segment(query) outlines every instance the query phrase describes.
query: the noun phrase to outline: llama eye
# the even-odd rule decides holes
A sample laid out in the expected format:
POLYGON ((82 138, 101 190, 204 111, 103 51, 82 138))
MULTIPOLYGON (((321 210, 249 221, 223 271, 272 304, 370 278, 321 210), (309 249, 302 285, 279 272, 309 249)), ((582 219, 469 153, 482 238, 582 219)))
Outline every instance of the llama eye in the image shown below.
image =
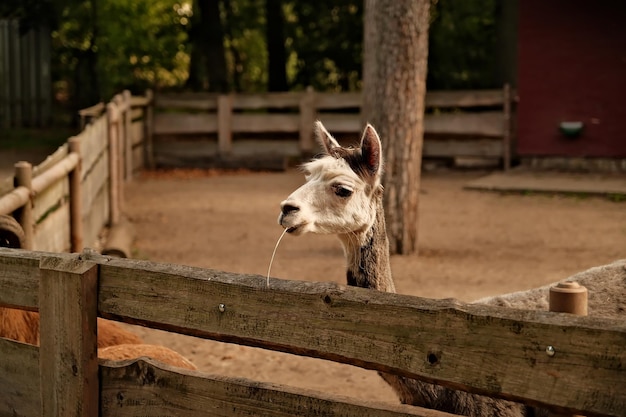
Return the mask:
POLYGON ((351 189, 344 186, 338 185, 337 185, 333 187, 336 195, 343 198, 346 198, 351 196, 353 192, 351 189))

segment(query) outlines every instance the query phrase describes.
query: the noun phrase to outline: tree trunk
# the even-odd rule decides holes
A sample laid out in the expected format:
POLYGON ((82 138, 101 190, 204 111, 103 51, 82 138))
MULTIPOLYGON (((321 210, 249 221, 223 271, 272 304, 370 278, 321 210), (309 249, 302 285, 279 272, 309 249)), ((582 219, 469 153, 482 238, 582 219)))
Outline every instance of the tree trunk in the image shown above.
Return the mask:
POLYGON ((284 26, 284 20, 281 0, 266 0, 266 32, 268 56, 268 91, 287 91, 286 60, 284 26))
POLYGON ((385 174, 383 180, 385 191, 385 209, 391 254, 409 254, 417 252, 418 224, 418 208, 423 137, 424 103, 426 85, 430 0, 376 0, 366 1, 365 8, 364 64, 371 65, 373 60, 375 68, 364 68, 364 110, 371 113, 364 115, 374 126, 380 134, 383 144, 385 160, 385 174), (370 53, 375 53, 375 59, 367 59, 370 53))

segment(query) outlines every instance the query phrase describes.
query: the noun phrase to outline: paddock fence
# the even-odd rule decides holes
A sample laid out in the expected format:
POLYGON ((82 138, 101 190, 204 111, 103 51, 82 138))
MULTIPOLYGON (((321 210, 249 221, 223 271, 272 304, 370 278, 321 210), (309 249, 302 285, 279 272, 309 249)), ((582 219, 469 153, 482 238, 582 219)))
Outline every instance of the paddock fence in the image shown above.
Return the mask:
MULTIPOLYGON (((265 148, 265 161, 272 154, 297 156, 314 154, 313 124, 316 119, 321 120, 331 133, 357 135, 362 131, 364 120, 361 114, 362 96, 361 92, 331 93, 317 92, 310 89, 303 92, 222 95, 206 93, 184 93, 156 94, 154 98, 154 159, 158 166, 196 166, 209 163, 218 164, 237 157, 253 165, 265 148), (281 136, 285 136, 290 140, 272 141, 267 138, 281 136), (251 142, 250 138, 256 135, 264 139, 251 142), (246 151, 253 147, 257 155, 251 155, 246 151)), ((430 91, 425 94, 426 113, 424 123, 425 132, 423 154, 427 158, 481 157, 499 160, 504 169, 510 168, 512 143, 512 113, 516 95, 506 84, 502 89, 467 91, 430 91)), ((280 167, 280 163, 269 164, 280 167)))
POLYGON ((325 359, 379 371, 433 382, 450 387, 550 408, 556 412, 576 413, 591 416, 623 416, 626 409, 626 349, 626 325, 621 321, 542 311, 531 311, 465 304, 452 300, 434 300, 333 284, 271 279, 256 275, 244 275, 186 266, 102 256, 92 250, 74 254, 59 254, 0 248, 0 305, 40 312, 41 347, 0 338, 0 415, 25 416, 174 416, 250 416, 443 416, 450 415, 410 406, 367 402, 283 386, 180 369, 143 358, 120 362, 99 361, 96 357, 96 316, 187 335, 325 359))
POLYGON ((82 131, 70 139, 34 168, 27 160, 15 163, 15 176, 0 181, 0 215, 10 216, 16 219, 24 233, 24 241, 22 248, 53 252, 81 251, 84 246, 102 248, 101 233, 105 227, 114 227, 123 221, 123 185, 144 167, 146 158, 145 150, 149 97, 132 97, 128 91, 116 96, 108 105, 101 104, 80 113, 86 123, 82 131))

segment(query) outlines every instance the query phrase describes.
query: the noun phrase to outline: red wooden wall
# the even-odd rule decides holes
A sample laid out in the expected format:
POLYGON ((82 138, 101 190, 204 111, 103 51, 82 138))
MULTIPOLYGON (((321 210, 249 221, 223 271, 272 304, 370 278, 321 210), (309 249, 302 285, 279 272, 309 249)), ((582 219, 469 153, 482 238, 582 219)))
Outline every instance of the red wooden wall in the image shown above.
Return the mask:
POLYGON ((518 137, 517 152, 520 156, 626 157, 626 0, 603 0, 599 1, 577 0, 521 0, 519 4, 518 61, 518 92, 519 98, 517 128, 518 137), (581 136, 574 139, 567 138, 557 130, 561 121, 583 121, 585 126, 581 136))

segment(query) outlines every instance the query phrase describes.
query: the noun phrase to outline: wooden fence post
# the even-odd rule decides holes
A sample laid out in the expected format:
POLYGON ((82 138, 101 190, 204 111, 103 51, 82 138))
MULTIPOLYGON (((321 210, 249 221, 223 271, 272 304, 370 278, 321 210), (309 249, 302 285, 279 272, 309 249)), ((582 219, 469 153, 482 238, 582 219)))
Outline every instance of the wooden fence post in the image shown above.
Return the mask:
POLYGON ((145 160, 149 169, 153 170, 155 167, 153 147, 153 123, 154 119, 153 115, 154 103, 154 95, 152 89, 146 90, 146 95, 147 103, 144 112, 144 134, 145 132, 144 152, 145 160))
MULTIPOLYGON (((549 288, 549 310, 552 312, 561 312, 584 316, 588 315, 588 292, 586 287, 580 285, 576 282, 571 282, 565 281, 549 288)), ((550 413, 550 417, 583 417, 576 414, 564 414, 550 413)))
POLYGON ((120 181, 119 174, 119 169, 118 135, 119 131, 117 127, 119 120, 119 113, 114 102, 107 103, 108 132, 109 170, 109 225, 112 226, 118 222, 120 217, 120 204, 119 185, 120 181))
POLYGON ((123 118, 124 142, 125 179, 126 182, 131 181, 133 176, 133 162, 132 147, 133 143, 132 134, 132 113, 131 94, 129 90, 124 90, 122 96, 124 104, 123 118))
POLYGON ((81 252, 83 249, 83 235, 82 212, 82 195, 81 191, 82 161, 80 155, 80 138, 73 137, 68 140, 69 152, 76 153, 79 157, 76 166, 69 174, 70 222, 70 239, 72 252, 81 252))
POLYGON ((99 389, 97 351, 97 294, 98 268, 96 262, 82 261, 75 258, 43 257, 40 263, 39 302, 40 322, 40 363, 41 417, 61 417, 98 416, 99 389))
POLYGON ((218 106, 218 151, 220 155, 229 155, 232 151, 232 119, 233 95, 219 95, 217 100, 218 106))
POLYGON ((303 156, 310 155, 313 153, 313 148, 314 144, 312 136, 313 136, 313 126, 316 118, 315 99, 315 93, 312 87, 308 87, 302 96, 299 103, 300 121, 300 128, 299 137, 300 151, 303 156))
POLYGON ((25 245, 22 249, 32 250, 34 241, 34 222, 33 215, 32 192, 32 164, 25 161, 20 161, 15 164, 15 187, 23 186, 29 190, 31 198, 28 199, 24 205, 15 212, 15 217, 24 231, 24 241, 25 245))

